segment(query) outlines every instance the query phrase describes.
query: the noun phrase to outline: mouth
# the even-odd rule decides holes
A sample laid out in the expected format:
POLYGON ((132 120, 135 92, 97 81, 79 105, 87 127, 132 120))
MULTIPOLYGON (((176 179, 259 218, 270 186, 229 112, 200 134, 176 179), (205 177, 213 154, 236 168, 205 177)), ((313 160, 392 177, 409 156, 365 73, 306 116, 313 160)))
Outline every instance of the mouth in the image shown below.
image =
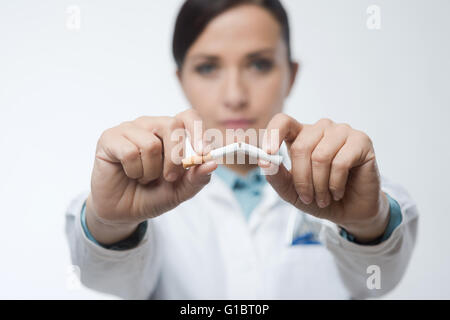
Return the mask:
POLYGON ((246 119, 240 118, 242 119, 228 119, 220 122, 225 128, 234 129, 239 129, 239 128, 243 129, 247 129, 252 126, 255 122, 255 120, 251 119, 246 119))

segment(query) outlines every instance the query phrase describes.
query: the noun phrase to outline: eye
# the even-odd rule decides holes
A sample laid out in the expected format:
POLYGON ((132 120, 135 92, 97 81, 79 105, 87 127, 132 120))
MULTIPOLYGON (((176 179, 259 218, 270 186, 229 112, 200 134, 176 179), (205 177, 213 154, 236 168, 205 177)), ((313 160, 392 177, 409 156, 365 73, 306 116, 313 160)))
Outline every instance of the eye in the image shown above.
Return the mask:
POLYGON ((210 74, 216 69, 216 65, 213 63, 205 63, 198 65, 195 69, 197 73, 204 75, 206 75, 210 74))
POLYGON ((250 66, 260 72, 267 72, 271 70, 273 66, 273 62, 272 61, 268 59, 260 58, 261 59, 256 59, 251 62, 250 66))

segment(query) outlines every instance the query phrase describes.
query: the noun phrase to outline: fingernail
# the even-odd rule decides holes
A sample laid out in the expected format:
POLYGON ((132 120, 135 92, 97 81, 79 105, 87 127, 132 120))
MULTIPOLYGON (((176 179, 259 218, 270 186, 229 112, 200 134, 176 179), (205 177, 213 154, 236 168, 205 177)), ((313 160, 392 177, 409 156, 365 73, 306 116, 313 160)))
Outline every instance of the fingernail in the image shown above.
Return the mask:
POLYGON ((334 199, 335 201, 339 201, 343 196, 343 192, 336 191, 334 195, 334 199))
POLYGON ((216 164, 216 161, 214 160, 209 160, 207 161, 202 165, 207 166, 212 166, 216 164))
MULTIPOLYGON (((217 163, 213 160, 211 160, 201 165, 203 166, 207 168, 208 168, 208 170, 215 166, 216 164, 217 163)), ((212 172, 207 173, 207 175, 211 175, 214 170, 210 171, 212 172)))
POLYGON ((307 205, 311 203, 312 199, 307 195, 300 195, 300 199, 301 199, 303 203, 307 204, 307 205))
POLYGON ((323 208, 327 205, 325 200, 323 199, 319 199, 317 203, 320 208, 323 208))
POLYGON ((213 160, 206 162, 205 165, 206 166, 209 168, 207 169, 212 171, 208 172, 207 175, 208 176, 209 176, 218 168, 216 168, 212 170, 211 170, 211 167, 212 168, 216 166, 218 164, 214 161, 213 160))

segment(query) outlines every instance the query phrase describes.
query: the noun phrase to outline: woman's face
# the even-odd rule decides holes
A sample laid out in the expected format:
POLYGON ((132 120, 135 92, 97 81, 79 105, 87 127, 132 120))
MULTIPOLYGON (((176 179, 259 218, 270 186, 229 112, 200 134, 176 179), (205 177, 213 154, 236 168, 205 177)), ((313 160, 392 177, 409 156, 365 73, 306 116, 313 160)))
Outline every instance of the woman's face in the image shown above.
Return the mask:
POLYGON ((290 66, 287 56, 287 46, 282 36, 280 24, 266 9, 253 5, 242 5, 224 12, 212 20, 188 50, 182 69, 177 72, 185 94, 190 103, 203 119, 205 128, 215 128, 220 130, 225 137, 225 129, 263 129, 275 113, 282 112, 283 102, 288 95, 296 75, 297 65, 290 66))

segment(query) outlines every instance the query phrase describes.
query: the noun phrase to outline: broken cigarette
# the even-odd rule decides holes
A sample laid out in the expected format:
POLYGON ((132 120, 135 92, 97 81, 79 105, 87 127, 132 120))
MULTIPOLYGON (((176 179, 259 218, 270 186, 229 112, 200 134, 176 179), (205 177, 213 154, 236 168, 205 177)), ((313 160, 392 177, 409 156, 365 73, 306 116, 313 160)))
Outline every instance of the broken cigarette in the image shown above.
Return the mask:
POLYGON ((218 148, 211 151, 206 155, 202 156, 197 155, 186 158, 182 160, 183 168, 188 168, 192 166, 198 165, 214 159, 220 158, 228 154, 242 152, 252 157, 267 161, 275 164, 280 165, 282 161, 282 156, 278 155, 270 155, 266 153, 266 152, 259 148, 245 143, 240 142, 228 145, 224 147, 218 148))

